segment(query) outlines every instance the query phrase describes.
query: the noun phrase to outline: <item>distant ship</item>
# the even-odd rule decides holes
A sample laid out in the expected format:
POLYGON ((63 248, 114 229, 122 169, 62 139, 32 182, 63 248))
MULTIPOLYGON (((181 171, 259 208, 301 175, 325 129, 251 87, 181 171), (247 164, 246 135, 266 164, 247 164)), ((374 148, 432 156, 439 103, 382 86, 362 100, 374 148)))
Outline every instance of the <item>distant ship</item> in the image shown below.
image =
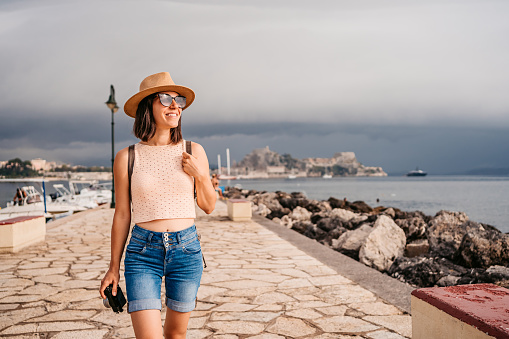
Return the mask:
POLYGON ((406 174, 406 176, 426 176, 427 174, 428 173, 417 168, 416 169, 411 171, 406 174))

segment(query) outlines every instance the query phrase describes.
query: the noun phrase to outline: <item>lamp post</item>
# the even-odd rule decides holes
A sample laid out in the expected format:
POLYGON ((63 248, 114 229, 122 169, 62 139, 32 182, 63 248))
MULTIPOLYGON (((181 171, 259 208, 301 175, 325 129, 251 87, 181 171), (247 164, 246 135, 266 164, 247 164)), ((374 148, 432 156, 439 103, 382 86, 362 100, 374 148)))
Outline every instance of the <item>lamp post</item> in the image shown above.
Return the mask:
POLYGON ((111 138, 112 154, 111 158, 112 168, 112 198, 110 206, 110 208, 115 208, 115 199, 114 176, 113 170, 114 158, 114 113, 118 111, 119 108, 115 100, 115 91, 113 85, 111 85, 110 88, 110 95, 108 100, 105 104, 111 109, 111 138))

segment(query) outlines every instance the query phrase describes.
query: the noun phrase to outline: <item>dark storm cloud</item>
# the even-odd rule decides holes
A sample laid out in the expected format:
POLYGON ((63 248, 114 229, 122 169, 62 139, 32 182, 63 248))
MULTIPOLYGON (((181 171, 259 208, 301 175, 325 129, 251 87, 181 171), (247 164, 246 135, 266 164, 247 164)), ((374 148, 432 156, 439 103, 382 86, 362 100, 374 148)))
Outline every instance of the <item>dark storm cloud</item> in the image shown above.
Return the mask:
POLYGON ((280 153, 289 153, 297 157, 330 156, 337 151, 355 151, 360 161, 369 165, 380 165, 391 171, 412 169, 417 165, 444 172, 482 165, 500 167, 507 162, 506 146, 509 129, 509 70, 506 66, 509 57, 507 1, 463 1, 455 0, 416 2, 403 0, 379 1, 235 1, 231 0, 207 1, 26 1, 0 2, 0 61, 2 65, 0 80, 0 161, 18 156, 27 159, 39 157, 82 164, 109 164, 110 114, 105 105, 110 84, 115 85, 120 110, 115 116, 116 150, 136 141, 131 133, 132 120, 122 113, 123 102, 137 91, 139 82, 149 74, 169 69, 175 81, 191 87, 197 92, 197 99, 183 117, 185 137, 202 142, 210 154, 211 161, 228 146, 238 161, 253 148, 269 146, 280 153))

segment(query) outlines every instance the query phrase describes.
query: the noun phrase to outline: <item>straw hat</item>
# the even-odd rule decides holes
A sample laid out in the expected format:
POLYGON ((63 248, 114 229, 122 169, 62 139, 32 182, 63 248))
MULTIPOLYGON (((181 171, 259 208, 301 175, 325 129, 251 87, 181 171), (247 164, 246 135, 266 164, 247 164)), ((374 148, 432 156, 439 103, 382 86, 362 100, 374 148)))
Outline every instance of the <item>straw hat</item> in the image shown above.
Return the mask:
POLYGON ((141 83, 139 92, 134 95, 129 99, 127 101, 124 106, 124 110, 127 115, 134 118, 139 104, 144 98, 152 94, 160 92, 171 91, 179 93, 181 95, 186 97, 186 105, 183 110, 189 107, 192 103, 194 101, 195 95, 194 91, 187 87, 176 85, 168 72, 160 72, 146 77, 141 83))

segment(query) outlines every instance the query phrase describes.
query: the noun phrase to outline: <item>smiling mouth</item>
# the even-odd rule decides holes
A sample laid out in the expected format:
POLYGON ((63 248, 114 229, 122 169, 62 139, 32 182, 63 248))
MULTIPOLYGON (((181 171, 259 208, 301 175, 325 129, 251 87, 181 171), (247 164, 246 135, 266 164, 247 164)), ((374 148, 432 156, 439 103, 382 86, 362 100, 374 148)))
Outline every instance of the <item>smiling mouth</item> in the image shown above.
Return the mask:
POLYGON ((167 114, 165 115, 167 116, 172 117, 176 117, 180 116, 176 113, 169 113, 167 114))

